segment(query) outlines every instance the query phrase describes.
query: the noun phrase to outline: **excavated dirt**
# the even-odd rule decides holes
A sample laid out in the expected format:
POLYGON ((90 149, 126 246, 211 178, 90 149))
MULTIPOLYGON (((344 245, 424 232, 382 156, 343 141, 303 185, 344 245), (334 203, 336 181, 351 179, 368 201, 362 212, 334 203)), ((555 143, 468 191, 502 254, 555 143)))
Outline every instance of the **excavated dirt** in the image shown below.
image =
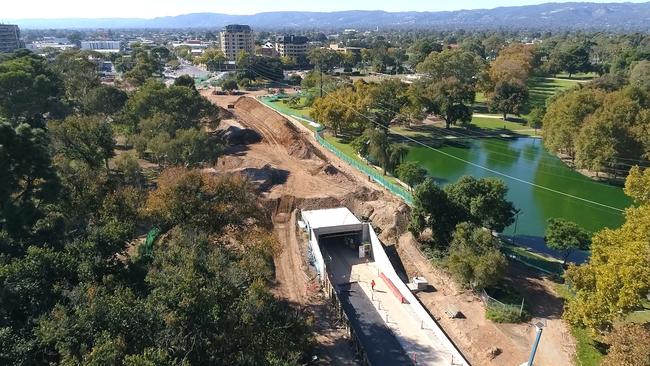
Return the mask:
MULTIPOLYGON (((345 331, 328 310, 326 301, 320 293, 313 269, 308 267, 306 259, 305 239, 296 228, 296 214, 298 209, 318 209, 345 206, 361 219, 371 221, 385 245, 392 246, 391 251, 396 253, 395 259, 410 276, 424 275, 438 291, 420 294, 420 299, 436 318, 473 365, 518 365, 527 360, 530 345, 533 339, 533 331, 530 325, 498 325, 485 320, 484 308, 476 297, 457 288, 449 276, 436 268, 422 255, 412 237, 405 233, 409 215, 408 206, 371 181, 367 177, 341 161, 333 154, 317 145, 311 132, 296 121, 292 122, 250 97, 216 96, 204 91, 204 96, 223 108, 222 125, 236 126, 238 135, 249 136, 252 131, 262 137, 259 141, 230 146, 214 169, 219 173, 244 173, 258 188, 273 219, 275 232, 284 249, 276 259, 276 295, 314 313, 319 364, 350 365, 356 364, 345 331), (457 306, 465 314, 465 319, 448 319, 443 315, 447 305, 457 306), (489 354, 495 346, 503 351, 496 358, 489 354), (229 104, 236 108, 226 109, 229 104)), ((546 315, 547 327, 535 362, 540 365, 571 365, 574 346, 566 327, 557 316, 561 311, 547 280, 531 277, 524 273, 515 273, 517 283, 525 282, 544 290, 525 294, 542 305, 552 301, 557 311, 546 315)))

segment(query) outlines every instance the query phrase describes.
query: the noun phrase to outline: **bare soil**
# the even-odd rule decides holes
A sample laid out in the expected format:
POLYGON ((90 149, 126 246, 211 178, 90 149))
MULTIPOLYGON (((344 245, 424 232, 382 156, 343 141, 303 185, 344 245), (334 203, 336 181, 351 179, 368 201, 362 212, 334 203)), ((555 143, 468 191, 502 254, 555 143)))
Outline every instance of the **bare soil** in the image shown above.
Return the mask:
MULTIPOLYGON (((222 125, 236 124, 256 131, 263 138, 259 142, 246 145, 230 146, 214 168, 219 173, 243 173, 260 182, 260 193, 272 211, 275 232, 284 250, 275 258, 276 272, 276 295, 314 314, 319 364, 351 365, 356 363, 345 331, 331 313, 306 260, 306 241, 296 229, 296 209, 312 209, 345 206, 359 217, 372 222, 383 242, 396 248, 400 260, 409 276, 424 275, 437 291, 421 293, 417 295, 473 365, 519 365, 526 361, 534 335, 534 327, 530 325, 497 325, 485 319, 483 306, 480 300, 471 293, 458 289, 448 275, 432 265, 417 249, 417 244, 410 234, 404 234, 409 214, 408 206, 341 161, 336 156, 317 144, 311 132, 296 121, 289 120, 249 96, 215 96, 206 91, 203 95, 222 108, 222 125), (459 308, 464 315, 465 319, 448 319, 444 314, 446 307, 452 304, 459 308), (488 348, 497 346, 503 352, 492 360, 488 354, 488 348), (227 109, 229 104, 236 108, 227 109)), ((567 328, 559 318, 562 302, 553 292, 550 281, 529 272, 527 268, 514 268, 509 278, 529 301, 534 315, 545 318, 547 322, 535 365, 570 365, 575 349, 567 328)))

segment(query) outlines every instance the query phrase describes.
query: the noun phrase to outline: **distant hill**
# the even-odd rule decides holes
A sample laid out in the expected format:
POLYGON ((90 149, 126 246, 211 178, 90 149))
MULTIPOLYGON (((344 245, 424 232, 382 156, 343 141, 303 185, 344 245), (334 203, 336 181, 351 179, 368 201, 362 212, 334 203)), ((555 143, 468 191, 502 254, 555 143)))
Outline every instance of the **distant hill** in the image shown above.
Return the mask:
POLYGON ((498 28, 562 29, 635 30, 646 31, 650 29, 650 2, 644 3, 549 3, 537 5, 509 7, 502 7, 493 9, 465 10, 446 12, 394 12, 372 11, 310 12, 269 12, 252 15, 232 15, 213 13, 198 13, 149 19, 125 18, 85 19, 13 19, 4 21, 18 24, 24 29, 63 28, 220 28, 227 24, 237 23, 248 24, 257 29, 331 29, 354 28, 362 29, 387 28, 432 28, 436 29, 467 28, 493 29, 498 28))

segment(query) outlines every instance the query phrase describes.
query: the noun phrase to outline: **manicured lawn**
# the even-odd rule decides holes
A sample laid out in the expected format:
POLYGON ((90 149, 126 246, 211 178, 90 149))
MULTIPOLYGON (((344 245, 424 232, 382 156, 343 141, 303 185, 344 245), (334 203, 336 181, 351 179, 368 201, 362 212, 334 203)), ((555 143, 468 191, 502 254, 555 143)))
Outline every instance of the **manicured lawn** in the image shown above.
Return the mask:
MULTIPOLYGON (((502 119, 481 117, 473 117, 472 121, 472 125, 482 129, 502 129, 504 128, 519 133, 517 134, 531 135, 531 136, 535 135, 535 131, 528 126, 522 122, 504 121, 502 119)), ((537 132, 539 133, 539 129, 537 132)))
POLYGON ((571 80, 590 80, 595 78, 599 76, 594 72, 590 72, 588 73, 582 73, 572 74, 570 79, 568 73, 560 73, 556 75, 557 78, 561 78, 571 80))
MULTIPOLYGON (((543 107, 548 99, 561 90, 576 86, 579 82, 575 80, 563 80, 540 77, 532 77, 529 81, 529 110, 535 107, 543 107)), ((493 119, 482 117, 474 117, 471 123, 480 128, 491 129, 502 129, 505 124, 506 129, 515 131, 520 130, 526 130, 517 132, 528 135, 535 135, 535 131, 529 128, 524 121, 528 118, 528 114, 522 114, 520 117, 523 122, 513 122, 509 121, 505 122, 500 119, 493 119)), ((487 114, 502 117, 498 114, 490 113, 487 108, 485 93, 477 93, 474 108, 474 113, 487 114)))
POLYGON ((528 264, 558 275, 562 275, 564 271, 562 266, 562 262, 528 251, 524 248, 518 246, 506 245, 502 245, 502 251, 509 256, 515 256, 525 263, 523 264, 528 264))
POLYGON ((529 84, 529 105, 530 109, 537 106, 541 107, 545 105, 547 99, 562 90, 576 86, 579 82, 572 80, 561 80, 537 77, 535 77, 530 79, 529 84))

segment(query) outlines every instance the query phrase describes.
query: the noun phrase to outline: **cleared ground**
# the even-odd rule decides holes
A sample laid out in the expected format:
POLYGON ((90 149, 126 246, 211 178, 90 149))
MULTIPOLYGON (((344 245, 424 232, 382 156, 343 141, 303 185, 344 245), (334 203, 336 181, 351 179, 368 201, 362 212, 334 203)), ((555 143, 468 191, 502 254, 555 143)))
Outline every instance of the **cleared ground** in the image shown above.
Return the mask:
MULTIPOLYGON (((305 240, 297 235, 291 218, 294 208, 308 209, 336 207, 342 205, 348 207, 357 217, 370 220, 381 232, 380 237, 386 245, 394 245, 401 236, 397 260, 403 264, 409 275, 423 275, 438 291, 420 294, 421 300, 473 365, 519 365, 527 359, 534 331, 531 325, 497 325, 485 319, 483 307, 479 299, 470 293, 459 291, 448 276, 437 269, 417 251, 415 244, 404 234, 409 210, 405 205, 379 187, 368 181, 367 177, 350 168, 329 152, 318 147, 311 132, 298 122, 293 123, 251 98, 238 101, 239 97, 214 96, 205 91, 207 98, 225 108, 230 104, 236 104, 231 116, 226 116, 224 123, 229 119, 259 132, 263 137, 260 142, 230 147, 215 168, 219 172, 239 172, 250 169, 270 177, 270 184, 260 193, 271 202, 276 202, 276 231, 284 249, 276 258, 277 276, 277 293, 288 300, 314 312, 321 364, 354 365, 354 358, 343 331, 314 286, 309 268, 305 266, 305 240), (456 304, 466 319, 449 319, 443 314, 447 304, 456 304), (503 352, 494 359, 489 358, 489 347, 499 347, 503 352)), ((536 365, 572 365, 573 339, 556 311, 538 314, 547 320, 548 327, 543 336, 536 365)), ((535 309, 535 304, 543 305, 557 298, 544 279, 528 272, 512 275, 517 288, 529 280, 533 281, 531 287, 537 289, 527 301, 535 309)))

